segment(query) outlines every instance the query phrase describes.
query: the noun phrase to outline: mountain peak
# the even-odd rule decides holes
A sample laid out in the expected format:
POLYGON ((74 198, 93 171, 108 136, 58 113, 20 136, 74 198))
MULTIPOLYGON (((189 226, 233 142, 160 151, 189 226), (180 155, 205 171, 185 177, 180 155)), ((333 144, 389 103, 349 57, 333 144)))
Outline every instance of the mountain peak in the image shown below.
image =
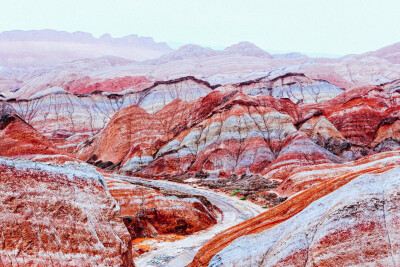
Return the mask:
POLYGON ((183 46, 182 46, 177 50, 168 54, 164 55, 161 59, 168 60, 177 60, 191 58, 201 58, 218 55, 218 51, 214 50, 210 48, 192 44, 188 44, 183 46))
POLYGON ((267 52, 252 43, 245 41, 243 41, 228 47, 224 49, 224 51, 236 53, 238 53, 244 56, 264 57, 271 58, 273 57, 267 52))

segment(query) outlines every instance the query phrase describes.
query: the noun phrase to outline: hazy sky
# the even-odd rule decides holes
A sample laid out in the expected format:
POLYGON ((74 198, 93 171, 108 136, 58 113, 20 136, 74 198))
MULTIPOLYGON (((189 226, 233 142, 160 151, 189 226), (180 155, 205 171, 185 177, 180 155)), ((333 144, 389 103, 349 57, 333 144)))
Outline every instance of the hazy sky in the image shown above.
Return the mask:
POLYGON ((400 0, 394 0, 196 0, 31 0, 0 0, 0 31, 13 30, 49 29, 90 32, 96 37, 108 32, 114 37, 136 34, 153 37, 157 41, 192 43, 217 47, 225 47, 241 41, 249 41, 268 51, 298 51, 308 53, 346 54, 351 53, 360 53, 380 48, 400 41, 400 0))

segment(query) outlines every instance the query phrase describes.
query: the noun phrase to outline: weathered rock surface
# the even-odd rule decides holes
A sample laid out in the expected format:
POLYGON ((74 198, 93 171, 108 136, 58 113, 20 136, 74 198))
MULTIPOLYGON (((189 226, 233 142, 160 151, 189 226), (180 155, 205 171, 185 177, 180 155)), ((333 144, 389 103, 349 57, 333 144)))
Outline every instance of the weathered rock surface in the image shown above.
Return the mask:
POLYGON ((275 266, 280 265, 291 266, 354 265, 371 265, 396 266, 400 264, 400 231, 398 227, 400 206, 399 194, 400 190, 399 167, 380 174, 362 175, 337 190, 314 202, 295 216, 269 229, 258 234, 250 235, 238 239, 213 257, 209 264, 210 266, 233 265, 275 266), (256 247, 248 244, 258 244, 256 247))
POLYGON ((80 159, 100 165, 107 162, 106 167, 121 167, 122 171, 148 177, 157 176, 173 176, 187 174, 194 175, 201 173, 211 177, 229 177, 233 174, 241 175, 245 173, 265 174, 273 169, 276 172, 296 165, 309 164, 310 159, 314 163, 341 162, 341 159, 311 142, 307 136, 296 130, 294 124, 298 119, 298 109, 294 103, 286 99, 278 99, 266 96, 248 96, 237 91, 223 91, 217 90, 204 97, 190 102, 174 101, 156 113, 150 114, 139 107, 133 106, 121 110, 115 115, 107 126, 99 135, 82 145, 77 155, 80 159))
MULTIPOLYGON (((311 58, 291 54, 281 57, 272 57, 266 52, 252 44, 245 42, 234 45, 223 50, 215 50, 194 45, 186 45, 175 51, 166 48, 161 44, 155 45, 149 40, 133 36, 125 38, 103 38, 97 39, 82 33, 70 34, 58 32, 49 34, 59 35, 61 42, 66 38, 79 43, 79 38, 94 39, 94 44, 98 42, 113 46, 121 42, 123 46, 118 46, 118 51, 100 55, 82 55, 71 62, 64 62, 56 66, 24 70, 6 67, 0 68, 0 88, 0 92, 8 98, 16 98, 27 97, 30 92, 44 89, 55 86, 60 86, 64 88, 71 84, 85 83, 89 80, 94 81, 103 81, 112 89, 115 85, 105 81, 122 81, 126 76, 133 77, 144 77, 148 80, 155 81, 169 80, 187 76, 193 76, 213 84, 233 84, 268 77, 269 80, 288 73, 303 73, 308 77, 321 82, 302 88, 284 88, 287 94, 293 94, 297 97, 300 91, 306 92, 321 88, 320 96, 326 96, 334 91, 326 92, 327 86, 324 81, 343 89, 350 89, 356 87, 386 83, 400 78, 400 72, 398 66, 399 44, 390 46, 374 52, 361 55, 351 55, 336 59, 320 58, 311 58), (125 47, 134 46, 140 42, 138 49, 143 49, 144 44, 146 52, 155 51, 157 55, 164 55, 159 58, 140 62, 105 55, 114 55, 130 58, 138 56, 130 50, 127 56, 125 47)), ((27 39, 16 41, 24 45, 31 44, 31 52, 36 53, 37 47, 52 45, 55 50, 66 48, 62 46, 53 45, 57 42, 47 40, 46 31, 41 35, 39 30, 35 35, 31 32, 27 32, 27 39)), ((29 64, 23 64, 24 59, 19 63, 17 54, 16 62, 8 60, 6 65, 24 67, 37 64, 37 54, 29 64)), ((6 35, 0 42, 5 50, 9 50, 10 41, 6 35)), ((6 59, 22 48, 13 46, 14 51, 3 55, 6 59)), ((40 56, 42 65, 49 65, 43 58, 51 57, 51 53, 40 56)), ((104 47, 92 50, 102 53, 104 47)), ((74 46, 66 47, 73 50, 74 46)), ((58 63, 61 58, 57 57, 58 63)))
POLYGON ((87 76, 80 79, 72 81, 68 84, 64 85, 67 91, 76 94, 86 94, 91 93, 95 91, 110 92, 120 92, 129 89, 135 91, 140 91, 152 85, 152 81, 151 83, 146 77, 142 76, 131 77, 133 76, 118 77, 111 79, 107 79, 103 80, 99 79, 93 79, 87 76))
POLYGON ((14 114, 5 114, 0 119, 0 156, 13 157, 20 157, 39 160, 44 157, 49 156, 49 160, 56 162, 63 162, 69 160, 73 160, 73 156, 58 148, 53 143, 18 116, 14 114))
MULTIPOLYGON (((132 82, 131 78, 125 76, 127 85, 117 79, 119 83, 114 89, 124 91, 111 93, 102 91, 91 91, 97 86, 112 92, 114 87, 105 85, 106 81, 103 83, 84 86, 80 85, 72 89, 72 91, 79 90, 90 92, 85 94, 74 94, 60 87, 52 87, 35 93, 27 99, 11 99, 2 102, 13 112, 17 114, 27 122, 47 136, 56 136, 60 134, 69 137, 75 134, 86 134, 93 135, 103 129, 115 113, 122 108, 132 105, 138 105, 147 111, 153 113, 161 109, 166 105, 179 98, 185 101, 189 101, 206 95, 212 91, 213 87, 206 82, 190 77, 185 77, 170 81, 151 83, 151 86, 145 87, 150 84, 146 82, 137 85, 137 87, 133 88, 128 86, 132 82)), ((113 84, 114 80, 108 82, 113 84)))
POLYGON ((396 136, 392 129, 396 122, 398 117, 400 101, 400 94, 392 89, 396 87, 396 83, 390 84, 390 83, 378 87, 372 86, 351 89, 330 100, 317 104, 305 105, 301 107, 303 121, 299 123, 300 130, 304 131, 313 140, 319 145, 346 159, 352 160, 381 151, 393 150, 398 148, 396 136), (389 136, 393 133, 393 137, 389 136))
POLYGON ((121 216, 133 239, 138 238, 143 238, 156 237, 163 234, 172 234, 187 235, 207 228, 217 222, 218 209, 215 207, 202 196, 185 195, 178 192, 161 190, 157 188, 150 188, 132 184, 125 182, 106 178, 105 180, 111 194, 121 207, 121 216))
MULTIPOLYGON (((188 235, 215 224, 218 211, 203 197, 190 195, 132 184, 113 178, 111 172, 157 179, 167 179, 199 185, 248 199, 267 208, 265 213, 223 232, 205 244, 193 261, 192 266, 249 265, 263 266, 270 265, 367 265, 398 266, 400 262, 399 225, 399 181, 400 114, 400 80, 398 44, 362 55, 351 55, 338 59, 310 58, 295 54, 273 56, 252 44, 243 42, 220 51, 189 44, 159 58, 141 62, 116 57, 86 58, 43 68, 35 68, 35 62, 23 69, 12 68, 23 62, 7 62, 11 67, 0 67, 0 156, 29 158, 35 162, 20 161, 0 158, 1 215, 0 262, 4 265, 132 265, 132 256, 147 251, 136 244, 143 238, 188 235), (64 162, 82 160, 110 172, 105 179, 95 169, 82 164, 64 162), (51 161, 65 165, 47 165, 37 161, 51 161)), ((111 43, 116 43, 125 48, 133 45, 163 54, 167 48, 150 40, 133 36, 116 40, 107 35, 97 39, 81 33, 59 35, 74 43, 81 42, 113 51, 111 43)), ((38 38, 30 34, 24 42, 31 45, 54 43, 51 32, 43 31, 38 38)), ((9 41, 10 33, 0 35, 0 46, 9 41)), ((44 57, 44 65, 55 59, 44 57)))
POLYGON ((287 74, 276 77, 267 77, 250 81, 243 82, 236 85, 241 91, 249 95, 254 95, 263 94, 278 98, 288 98, 295 103, 317 103, 332 99, 344 91, 340 88, 324 80, 316 80, 308 78, 302 73, 285 73, 287 74))
POLYGON ((13 160, 5 158, 0 158, 0 188, 1 192, 0 225, 2 236, 2 240, 0 248, 0 262, 5 266, 37 265, 44 266, 62 266, 92 265, 103 266, 109 265, 118 266, 134 266, 130 249, 130 235, 122 220, 117 202, 113 199, 105 186, 102 176, 91 167, 79 164, 51 165, 29 161, 13 160))
POLYGON ((394 150, 399 147, 395 128, 398 116, 399 94, 391 91, 394 86, 366 87, 347 91, 329 100, 316 104, 296 104, 285 98, 275 98, 261 94, 250 96, 233 87, 220 87, 203 97, 190 101, 175 100, 152 115, 136 105, 120 110, 100 134, 80 146, 77 154, 80 159, 105 167, 118 168, 123 172, 148 177, 175 177, 180 175, 197 176, 210 179, 228 177, 247 173, 260 174, 267 178, 282 181, 291 173, 294 167, 327 163, 332 162, 338 163, 359 158, 382 151, 394 150))
POLYGON ((310 168, 306 176, 304 172, 300 179, 296 179, 297 183, 312 184, 304 189, 290 190, 285 186, 285 191, 292 195, 288 200, 256 217, 231 228, 223 232, 206 243, 196 256, 191 266, 213 266, 246 264, 258 266, 289 265, 303 265, 314 264, 319 265, 340 264, 347 265, 378 262, 383 265, 394 266, 398 264, 400 251, 398 241, 395 237, 400 234, 397 227, 399 202, 398 192, 400 188, 399 171, 397 167, 400 157, 398 151, 384 153, 360 160, 350 164, 340 165, 318 165, 319 172, 313 173, 310 168), (315 180, 309 179, 310 174, 315 180), (249 244, 259 244, 254 246, 249 244))

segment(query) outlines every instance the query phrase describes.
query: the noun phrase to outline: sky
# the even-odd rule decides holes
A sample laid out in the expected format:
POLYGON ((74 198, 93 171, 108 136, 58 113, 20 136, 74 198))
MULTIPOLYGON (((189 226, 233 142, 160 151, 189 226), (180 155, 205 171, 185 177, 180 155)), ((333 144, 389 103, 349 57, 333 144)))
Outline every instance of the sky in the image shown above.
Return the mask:
POLYGON ((152 37, 159 42, 164 41, 173 46, 190 43, 217 48, 222 48, 243 41, 251 42, 267 51, 278 52, 296 51, 311 54, 341 55, 371 51, 400 41, 400 21, 398 13, 400 6, 400 0, 196 0, 51 0, 0 0, 0 31, 53 29, 71 32, 82 31, 91 33, 96 37, 109 32, 114 38, 134 34, 152 37))

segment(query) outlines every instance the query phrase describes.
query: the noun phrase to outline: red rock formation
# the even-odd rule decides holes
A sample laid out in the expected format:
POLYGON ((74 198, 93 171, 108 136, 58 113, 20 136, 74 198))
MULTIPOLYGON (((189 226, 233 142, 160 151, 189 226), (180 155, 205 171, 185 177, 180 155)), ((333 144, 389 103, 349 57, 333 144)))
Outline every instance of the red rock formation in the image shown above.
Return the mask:
POLYGON ((343 150, 347 147, 347 142, 345 138, 331 122, 324 117, 321 112, 320 116, 311 117, 310 119, 303 123, 299 126, 299 130, 307 134, 310 138, 313 141, 320 146, 326 149, 336 155, 342 155, 343 150))
MULTIPOLYGON (((73 94, 60 87, 48 87, 48 83, 45 90, 38 90, 35 94, 34 92, 22 94, 28 99, 10 99, 6 101, 1 100, 1 106, 6 105, 8 109, 17 114, 36 129, 47 136, 56 137, 62 135, 66 138, 76 135, 93 135, 97 133, 106 126, 112 116, 120 109, 132 105, 138 105, 147 111, 153 113, 158 111, 176 99, 181 99, 185 101, 193 100, 206 95, 211 92, 214 87, 204 81, 191 77, 183 77, 183 78, 152 83, 140 83, 135 88, 131 88, 118 92, 111 93, 97 90, 86 94, 73 94)), ((112 80, 98 85, 100 89, 108 90, 108 83, 116 83, 116 90, 123 89, 136 80, 128 76, 116 81, 112 80), (123 82, 126 77, 127 81, 123 82)), ((94 89, 80 88, 84 85, 79 85, 79 78, 76 90, 90 90, 94 89)))
POLYGON ((73 80, 70 84, 66 85, 66 90, 74 94, 84 94, 91 93, 95 91, 112 92, 120 92, 126 89, 131 89, 134 91, 140 91, 152 85, 152 82, 143 76, 127 76, 123 77, 120 77, 109 79, 102 80, 98 79, 94 79, 89 77, 85 77, 77 80, 73 80))
POLYGON ((118 205, 101 182, 101 176, 92 169, 78 164, 60 165, 52 165, 0 158, 0 200, 1 204, 0 213, 0 229, 3 237, 0 248, 0 262, 5 266, 24 266, 28 265, 53 266, 69 265, 74 266, 81 265, 94 266, 92 265, 134 266, 130 249, 130 235, 122 221, 118 205))
MULTIPOLYGON (((346 172, 337 175, 334 170, 339 166, 333 166, 333 171, 329 170, 332 166, 320 165, 321 173, 308 172, 319 181, 309 188, 294 195, 286 201, 254 218, 248 220, 223 232, 207 242, 197 254, 190 266, 207 266, 212 258, 214 263, 226 261, 227 265, 231 261, 230 257, 236 258, 235 264, 241 263, 245 264, 250 261, 257 261, 260 265, 258 253, 245 253, 236 247, 247 248, 242 245, 236 245, 242 240, 248 243, 253 242, 250 235, 260 233, 259 236, 265 236, 264 241, 269 244, 267 240, 275 232, 270 228, 277 229, 282 225, 291 224, 301 228, 297 223, 303 224, 302 213, 311 203, 318 202, 308 210, 317 209, 318 203, 329 207, 330 202, 323 198, 334 191, 332 199, 336 199, 334 192, 354 179, 368 177, 364 174, 380 174, 397 167, 399 160, 399 152, 388 152, 358 161, 350 165, 341 165, 341 168, 346 168, 346 172), (325 175, 326 179, 318 179, 321 174, 325 175), (365 164, 370 161, 374 164, 365 164)), ((275 262, 285 265, 291 263, 295 265, 307 263, 307 247, 311 250, 310 262, 317 262, 322 265, 331 262, 336 262, 340 253, 339 261, 346 265, 356 264, 361 257, 370 262, 383 261, 392 254, 398 257, 399 253, 396 242, 396 249, 391 251, 386 240, 381 239, 382 234, 387 233, 386 227, 390 227, 391 233, 398 237, 400 233, 395 229, 396 214, 394 209, 390 214, 390 220, 386 226, 379 216, 368 216, 357 211, 370 208, 372 212, 382 212, 382 205, 369 207, 364 200, 358 201, 357 194, 353 187, 349 186, 343 191, 349 191, 353 197, 346 197, 347 202, 356 202, 356 212, 352 213, 344 212, 358 223, 346 225, 342 228, 336 229, 331 236, 329 231, 322 231, 314 245, 309 243, 304 251, 302 245, 292 249, 291 245, 285 249, 284 257, 279 254, 269 253, 263 250, 264 246, 260 246, 261 259, 262 263, 275 262), (327 251, 328 244, 338 247, 337 249, 327 251), (370 252, 384 245, 378 254, 370 252), (362 240, 370 242, 366 246, 362 240), (346 250, 340 250, 339 247, 346 247, 346 250)), ((395 209, 399 207, 399 198, 392 194, 399 189, 399 185, 393 187, 390 181, 385 182, 385 175, 380 175, 380 181, 385 184, 390 193, 383 203, 395 209)), ((302 241, 296 239, 294 230, 287 231, 293 231, 293 235, 285 235, 284 230, 272 244, 303 244, 308 238, 306 232, 297 235, 305 235, 306 239, 302 241), (284 236, 288 239, 283 240, 279 238, 284 236)), ((328 220, 325 227, 333 231, 336 224, 334 220, 328 220)), ((398 182, 398 168, 390 174, 398 182)), ((344 206, 338 205, 337 209, 349 209, 352 205, 344 206)), ((328 208, 327 217, 334 216, 334 212, 328 208)), ((373 199, 375 193, 366 192, 367 196, 373 199)), ((364 190, 363 184, 359 189, 364 190)), ((379 185, 372 185, 373 189, 379 185)), ((337 197, 338 201, 342 198, 337 197)))
POLYGON ((306 135, 300 132, 296 132, 286 138, 282 143, 282 149, 277 158, 260 173, 265 177, 276 180, 283 180, 294 171, 295 168, 299 166, 316 165, 327 163, 342 163, 344 160, 336 156, 312 142, 306 135))
MULTIPOLYGON (((104 169, 145 177, 192 181, 225 192, 241 189, 240 194, 260 204, 274 206, 261 215, 222 233, 207 243, 194 260, 193 267, 210 264, 243 265, 329 265, 333 263, 341 265, 364 264, 399 265, 398 198, 398 177, 392 168, 400 163, 398 151, 381 153, 400 148, 400 86, 396 45, 373 53, 339 59, 275 58, 250 43, 242 43, 220 51, 189 45, 159 59, 140 63, 116 58, 85 59, 31 72, 0 68, 0 114, 16 113, 20 115, 4 115, 0 122, 0 156, 29 158, 35 161, 35 168, 45 161, 61 163, 75 159, 68 153, 104 169), (245 245, 252 242, 261 245, 247 250, 245 245)), ((145 237, 167 234, 190 234, 214 224, 216 212, 205 199, 162 190, 107 179, 108 191, 99 182, 60 173, 68 169, 59 167, 50 171, 14 167, 0 163, 0 181, 5 192, 0 217, 4 240, 0 253, 2 264, 66 264, 77 265, 82 257, 87 265, 130 265, 130 238, 145 237), (120 203, 122 215, 118 214, 113 197, 120 203), (121 216, 129 231, 121 230, 121 216), (66 203, 67 195, 77 197, 71 202, 66 203), (62 222, 57 216, 62 214, 68 217, 62 222), (77 237, 70 233, 77 228, 77 237), (52 220, 61 225, 51 225, 52 220)), ((107 43, 111 37, 104 36, 101 41, 107 43)))
MULTIPOLYGON (((276 77, 270 81, 266 78, 258 79, 230 86, 216 88, 204 81, 191 77, 187 77, 161 82, 155 82, 153 86, 138 92, 129 91, 112 94, 107 94, 96 91, 87 95, 74 95, 69 93, 61 88, 53 88, 34 94, 31 99, 23 100, 11 100, 6 103, 30 124, 48 136, 56 136, 63 135, 67 137, 83 133, 87 135, 94 135, 106 126, 113 114, 122 108, 134 104, 138 105, 148 112, 154 113, 160 110, 166 105, 179 98, 189 102, 209 94, 214 90, 229 92, 236 90, 235 86, 243 93, 261 97, 267 95, 278 97, 289 97, 299 105, 291 110, 301 109, 300 114, 289 113, 299 127, 315 114, 323 115, 332 125, 330 132, 335 131, 332 126, 338 130, 345 140, 329 139, 328 135, 323 138, 315 136, 309 136, 318 144, 339 156, 349 159, 354 159, 373 153, 371 143, 377 130, 383 120, 397 115, 400 101, 400 95, 395 89, 397 85, 395 82, 385 84, 379 87, 368 87, 358 88, 344 92, 334 98, 341 90, 322 81, 317 81, 300 74, 294 73, 276 77), (342 145, 349 151, 345 152, 339 147, 342 145), (347 149, 347 145, 355 147, 347 149), (311 105, 305 104, 319 102, 311 105)), ((279 108, 275 103, 274 108, 281 112, 284 108, 288 113, 288 105, 279 108)), ((75 146, 70 146, 68 151, 74 151, 75 146)), ((313 134, 309 129, 308 133, 313 134)))
POLYGON ((55 162, 63 162, 67 160, 72 160, 72 156, 59 149, 40 133, 16 115, 4 115, 0 120, 0 156, 15 157, 33 158, 36 156, 51 155, 55 162))
POLYGON ((351 162, 344 164, 323 164, 315 166, 313 165, 296 168, 274 191, 283 196, 289 197, 299 192, 303 191, 329 179, 342 175, 356 173, 361 170, 370 170, 379 168, 383 168, 387 166, 394 166, 399 163, 398 152, 394 150, 394 152, 381 153, 370 156, 351 162))
MULTIPOLYGON (((163 192, 111 179, 106 179, 106 184, 110 186, 110 190, 97 185, 89 193, 101 198, 106 197, 107 203, 111 205, 108 212, 114 211, 112 219, 125 224, 130 234, 132 239, 139 237, 153 237, 159 234, 189 234, 206 228, 216 223, 217 209, 201 196, 183 195, 179 193, 163 192), (116 202, 110 203, 115 199, 121 208, 121 212, 115 209, 116 202), (169 196, 179 196, 179 200, 169 196)), ((78 185, 68 180, 75 175, 96 175, 96 171, 90 167, 82 174, 79 169, 72 171, 61 166, 53 165, 49 167, 37 161, 60 163, 67 161, 75 161, 76 159, 61 150, 16 115, 3 115, 0 124, 0 156, 31 158, 37 162, 24 162, 15 164, 24 164, 22 169, 14 170, 9 166, 2 166, 0 157, 0 172, 7 176, 0 176, 0 186, 11 174, 16 179, 21 179, 21 183, 32 186, 31 190, 21 191, 19 195, 12 190, 16 195, 11 198, 19 198, 24 202, 31 215, 41 216, 47 220, 52 220, 53 213, 51 209, 62 210, 74 208, 71 212, 77 213, 76 208, 71 206, 64 207, 65 195, 60 195, 60 199, 55 199, 56 203, 39 202, 40 206, 30 207, 33 203, 27 196, 38 192, 36 187, 45 188, 51 188, 54 192, 45 192, 38 195, 45 200, 48 198, 52 199, 52 194, 58 194, 54 184, 59 183, 63 191, 69 194, 71 190, 80 190, 86 193, 93 182, 83 180, 83 186, 77 177, 78 185), (33 171, 29 169, 48 168, 43 171, 33 171)), ((42 259, 37 255, 41 249, 26 245, 29 256, 25 255, 23 250, 18 256, 5 251, 2 256, 7 255, 12 259, 2 260, 3 264, 15 263, 34 264, 45 264, 52 261, 54 265, 69 263, 75 265, 77 260, 61 253, 79 253, 76 248, 72 252, 63 247, 72 241, 67 240, 52 244, 49 237, 43 236, 36 240, 26 239, 26 243, 35 242, 35 246, 43 246, 46 253, 50 255, 48 259, 42 259), (61 252, 54 251, 53 246, 57 246, 61 252), (45 244, 40 243, 41 238, 46 238, 45 244), (51 247, 51 252, 47 251, 47 246, 51 247), (60 257, 69 258, 68 260, 61 259, 60 257)), ((96 234, 84 236, 77 230, 79 242, 87 242, 85 250, 80 252, 82 254, 90 254, 95 258, 87 259, 87 264, 102 264, 96 257, 101 252, 89 252, 97 247, 93 240, 96 234)), ((95 219, 99 221, 95 231, 102 231, 100 240, 104 243, 107 237, 101 227, 106 228, 109 224, 107 215, 104 220, 95 219)), ((39 227, 46 229, 42 224, 31 226, 24 216, 17 220, 22 220, 23 233, 39 227)), ((53 234, 58 233, 63 239, 66 231, 50 225, 50 230, 42 230, 46 232, 51 231, 51 238, 59 238, 53 234)), ((77 205, 88 205, 92 202, 100 203, 91 196, 78 196, 82 198, 77 205)), ((124 259, 130 255, 130 238, 123 241, 129 250, 124 253, 124 259)), ((109 264, 118 265, 117 260, 102 259, 109 264)), ((77 218, 72 215, 71 220, 78 220, 88 221, 87 217, 77 218)), ((10 235, 18 225, 6 230, 6 235, 10 235)), ((9 227, 10 222, 5 222, 0 224, 4 229, 9 227)), ((6 242, 7 250, 16 242, 10 240, 10 244, 6 242)), ((104 216, 100 212, 107 212, 102 210, 93 216, 104 216)), ((11 189, 3 186, 4 193, 11 189)), ((108 246, 118 246, 107 241, 108 246)), ((6 160, 8 165, 14 163, 10 160, 6 160)), ((9 179, 8 183, 14 183, 14 179, 9 179)), ((21 205, 12 201, 11 205, 21 205)), ((64 227, 76 227, 76 224, 64 227)), ((94 223, 93 219, 86 223, 94 223)), ((63 216, 68 216, 67 210, 63 216)), ((19 182, 14 184, 19 187, 19 182)), ((99 179, 103 179, 98 173, 99 179)), ((72 224, 69 220, 66 224, 72 224)), ((91 228, 85 229, 90 232, 91 228)), ((22 214, 26 213, 24 208, 22 214)), ((8 203, 7 199, 4 203, 8 203)))
POLYGON ((251 95, 263 94, 279 98, 290 98, 293 102, 302 104, 305 103, 319 103, 333 98, 343 92, 342 89, 326 81, 327 80, 312 79, 301 73, 288 73, 272 78, 268 76, 257 79, 239 83, 234 85, 242 92, 251 95))
POLYGON ((384 151, 393 150, 399 147, 400 145, 400 122, 398 117, 392 117, 383 122, 382 125, 378 130, 376 133, 374 141, 371 143, 371 147, 372 147, 377 151, 384 151))
MULTIPOLYGON (((83 145, 78 155, 80 159, 101 164, 108 161, 107 166, 123 166, 123 170, 132 172, 142 169, 138 174, 148 176, 185 174, 187 171, 193 175, 198 172, 219 171, 221 175, 227 177, 234 173, 240 175, 248 171, 260 173, 279 156, 286 143, 289 147, 295 143, 289 141, 283 142, 291 133, 296 132, 293 124, 298 118, 298 112, 296 106, 290 100, 281 100, 263 96, 251 97, 232 91, 216 91, 203 98, 186 103, 181 101, 175 101, 156 113, 152 115, 135 106, 123 109, 114 116, 106 128, 97 137, 83 145)), ((314 162, 322 163, 340 160, 314 145, 314 162)), ((296 144, 301 145, 307 143, 307 138, 304 134, 296 144)), ((303 153, 300 148, 285 153, 303 153)), ((294 160, 282 155, 275 164, 285 159, 294 160)), ((301 161, 309 163, 301 159, 308 157, 298 156, 296 165, 301 161)), ((307 147, 314 144, 310 142, 307 147)))
POLYGON ((390 137, 385 133, 389 125, 393 124, 398 116, 400 103, 400 95, 396 92, 391 92, 391 86, 389 84, 379 87, 373 87, 373 86, 351 89, 331 100, 316 104, 302 106, 301 111, 304 119, 300 124, 300 129, 305 132, 318 144, 338 155, 351 160, 375 153, 383 147, 388 150, 392 150, 397 148, 397 144, 393 143, 382 145, 378 145, 390 137), (316 122, 322 119, 327 130, 323 130, 316 122))
POLYGON ((209 114, 214 107, 227 95, 220 92, 213 92, 203 99, 195 100, 191 105, 178 99, 169 104, 161 110, 153 114, 148 113, 138 106, 131 106, 123 109, 115 114, 105 129, 97 136, 83 145, 77 155, 80 159, 92 162, 110 162, 114 164, 125 162, 128 158, 138 156, 146 163, 145 156, 151 156, 172 138, 183 130, 189 125, 196 123, 209 114), (187 120, 191 117, 190 121, 187 120))
POLYGON ((132 238, 154 237, 164 234, 174 234, 187 235, 207 228, 217 222, 216 218, 218 211, 214 206, 203 197, 199 196, 187 195, 177 192, 155 189, 131 184, 127 182, 105 179, 106 183, 109 189, 111 194, 121 207, 121 215, 128 229, 131 234, 132 238))

